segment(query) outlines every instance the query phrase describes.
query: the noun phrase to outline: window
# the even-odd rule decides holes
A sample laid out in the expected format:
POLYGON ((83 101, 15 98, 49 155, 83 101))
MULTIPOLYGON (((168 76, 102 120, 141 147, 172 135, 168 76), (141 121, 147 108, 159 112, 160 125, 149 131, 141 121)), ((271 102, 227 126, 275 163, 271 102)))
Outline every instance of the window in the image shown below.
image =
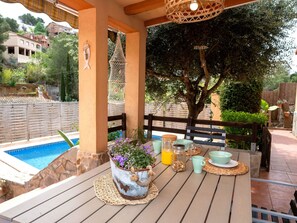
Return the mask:
POLYGON ((20 39, 20 43, 23 44, 24 44, 24 40, 22 39, 20 39))
POLYGON ((21 55, 25 55, 25 49, 20 47, 19 50, 19 54, 21 55))
POLYGON ((15 50, 14 47, 8 47, 8 54, 15 54, 15 50))
POLYGON ((25 52, 26 52, 26 56, 30 56, 30 50, 26 49, 25 52))
POLYGON ((27 41, 26 40, 26 45, 29 46, 29 42, 27 41))
POLYGON ((31 46, 34 47, 34 43, 31 43, 31 46))
POLYGON ((36 48, 39 49, 42 47, 38 44, 36 44, 36 48))
POLYGON ((35 55, 35 51, 31 51, 31 56, 35 55))

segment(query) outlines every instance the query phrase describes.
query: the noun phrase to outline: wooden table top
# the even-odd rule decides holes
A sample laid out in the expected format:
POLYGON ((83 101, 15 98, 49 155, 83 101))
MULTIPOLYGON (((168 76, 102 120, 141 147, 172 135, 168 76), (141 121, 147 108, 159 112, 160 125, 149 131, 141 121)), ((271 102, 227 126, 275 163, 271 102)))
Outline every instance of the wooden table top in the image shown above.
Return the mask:
MULTIPOLYGON (((187 162, 187 169, 185 172, 175 173, 170 167, 160 163, 160 155, 157 158, 157 164, 154 168, 155 176, 154 183, 159 190, 159 195, 148 204, 131 206, 113 206, 105 204, 95 196, 93 182, 100 176, 110 172, 110 164, 106 163, 86 173, 68 180, 55 186, 51 186, 44 192, 32 198, 9 209, 3 210, 0 204, 0 222, 38 222, 42 223, 53 222, 63 222, 67 223, 84 222, 96 223, 101 222, 172 222, 196 222, 223 223, 227 222, 238 223, 248 223, 252 222, 251 209, 251 195, 250 174, 235 176, 220 176, 204 172, 200 174, 194 174, 191 161, 187 162)), ((249 153, 232 151, 233 155, 232 159, 241 161, 249 166, 250 160, 249 153)), ((202 155, 206 156, 210 149, 203 149, 202 155)))

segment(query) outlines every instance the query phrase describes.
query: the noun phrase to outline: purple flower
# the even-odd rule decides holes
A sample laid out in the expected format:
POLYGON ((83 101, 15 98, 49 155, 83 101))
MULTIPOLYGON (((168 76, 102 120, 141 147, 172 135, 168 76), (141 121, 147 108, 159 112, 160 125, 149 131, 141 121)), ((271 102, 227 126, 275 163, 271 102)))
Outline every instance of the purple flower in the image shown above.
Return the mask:
POLYGON ((120 155, 116 155, 113 159, 113 160, 118 162, 118 164, 122 167, 124 167, 125 161, 128 159, 120 155))
POLYGON ((143 145, 143 148, 146 153, 147 154, 151 154, 152 153, 151 146, 149 145, 143 145))

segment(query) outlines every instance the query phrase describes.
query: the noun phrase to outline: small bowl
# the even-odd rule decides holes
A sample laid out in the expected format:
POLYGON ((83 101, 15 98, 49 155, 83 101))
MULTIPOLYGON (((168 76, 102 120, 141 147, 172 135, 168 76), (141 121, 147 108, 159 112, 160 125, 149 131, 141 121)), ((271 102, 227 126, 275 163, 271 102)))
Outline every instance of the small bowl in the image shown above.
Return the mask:
POLYGON ((177 144, 181 144, 185 146, 185 150, 188 150, 189 146, 194 142, 192 140, 184 139, 179 139, 175 141, 174 140, 174 145, 177 144))
POLYGON ((230 162, 232 155, 231 153, 223 151, 212 151, 208 153, 210 154, 209 155, 211 159, 214 163, 221 164, 226 164, 230 162))

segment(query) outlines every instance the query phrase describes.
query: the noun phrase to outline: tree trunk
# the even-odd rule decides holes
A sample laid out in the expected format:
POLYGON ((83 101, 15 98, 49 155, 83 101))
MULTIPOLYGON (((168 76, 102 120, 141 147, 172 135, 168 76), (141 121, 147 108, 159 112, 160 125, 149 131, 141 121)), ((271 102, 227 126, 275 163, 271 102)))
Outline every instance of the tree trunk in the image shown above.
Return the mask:
POLYGON ((61 73, 61 77, 59 78, 61 78, 60 85, 60 99, 63 103, 65 100, 65 95, 66 97, 65 88, 65 82, 63 73, 61 73))
POLYGON ((191 118, 197 119, 201 111, 203 111, 206 99, 207 99, 209 93, 208 91, 208 87, 210 80, 210 76, 206 65, 205 52, 205 50, 208 48, 205 46, 197 46, 196 49, 199 49, 199 53, 201 65, 202 69, 203 67, 205 82, 204 80, 204 85, 201 90, 199 100, 197 103, 196 101, 196 95, 199 93, 197 92, 196 91, 194 95, 192 92, 187 92, 187 97, 188 95, 187 102, 189 112, 188 117, 191 118), (191 98, 191 96, 195 96, 195 97, 191 98))
POLYGON ((188 118, 190 118, 197 119, 199 114, 203 111, 206 98, 202 99, 201 97, 197 105, 195 102, 196 101, 191 100, 193 101, 187 100, 186 104, 187 103, 189 113, 188 114, 188 118))

